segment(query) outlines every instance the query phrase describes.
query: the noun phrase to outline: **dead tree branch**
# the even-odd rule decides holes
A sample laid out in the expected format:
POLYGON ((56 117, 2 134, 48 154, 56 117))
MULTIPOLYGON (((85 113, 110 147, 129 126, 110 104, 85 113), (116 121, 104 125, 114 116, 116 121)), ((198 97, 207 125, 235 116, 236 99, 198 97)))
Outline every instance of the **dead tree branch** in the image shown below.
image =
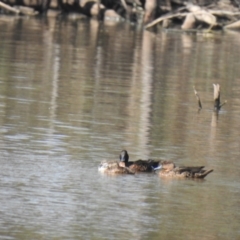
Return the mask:
POLYGON ((16 14, 19 14, 20 12, 20 11, 4 3, 0 1, 0 7, 8 11, 12 12, 16 14))
POLYGON ((159 18, 158 18, 145 26, 145 30, 146 29, 150 28, 159 23, 165 20, 172 19, 178 17, 184 17, 189 13, 176 13, 172 14, 168 14, 159 18))
POLYGON ((197 91, 196 90, 194 85, 193 88, 193 89, 198 102, 199 109, 197 110, 201 110, 202 108, 201 99, 200 101, 200 96, 199 96, 197 91))

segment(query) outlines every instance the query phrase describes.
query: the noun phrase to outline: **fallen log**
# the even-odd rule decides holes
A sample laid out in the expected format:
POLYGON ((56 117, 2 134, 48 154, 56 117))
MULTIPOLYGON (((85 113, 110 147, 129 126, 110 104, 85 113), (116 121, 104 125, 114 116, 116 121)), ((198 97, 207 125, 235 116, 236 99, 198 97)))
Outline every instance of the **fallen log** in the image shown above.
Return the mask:
POLYGON ((208 12, 216 16, 223 17, 231 17, 240 16, 240 12, 235 12, 220 10, 214 10, 210 9, 209 11, 208 9, 208 12))
POLYGON ((39 12, 34 10, 33 8, 22 6, 14 6, 15 9, 19 10, 19 12, 25 15, 31 16, 35 16, 35 15, 39 14, 39 12))
POLYGON ((197 23, 203 23, 208 25, 210 30, 214 27, 225 28, 229 28, 240 29, 240 11, 234 7, 230 10, 213 9, 215 5, 208 6, 211 9, 204 8, 194 4, 190 3, 186 3, 184 7, 179 8, 178 10, 174 12, 168 13, 160 17, 149 23, 145 27, 145 29, 149 29, 159 23, 163 23, 164 21, 169 20, 179 19, 183 18, 181 29, 186 30, 193 29, 198 26, 197 23))
POLYGON ((159 23, 165 20, 172 19, 178 17, 183 17, 187 16, 188 13, 175 13, 173 14, 168 14, 159 18, 158 18, 145 26, 145 30, 146 29, 150 28, 159 23))
POLYGON ((224 29, 240 29, 240 20, 239 20, 237 21, 236 21, 227 25, 224 26, 224 29))
POLYGON ((12 12, 16 14, 19 14, 20 12, 20 10, 14 8, 0 1, 0 7, 10 12, 12 12))
POLYGON ((12 12, 16 14, 21 14, 25 15, 32 16, 39 14, 39 12, 34 10, 34 9, 29 7, 23 6, 16 6, 12 7, 0 1, 0 7, 10 12, 12 12))
POLYGON ((217 20, 215 16, 213 14, 206 10, 196 5, 189 3, 187 4, 186 5, 187 9, 193 14, 197 21, 206 23, 207 24, 210 26, 210 29, 215 26, 217 25, 217 20))
POLYGON ((157 1, 155 0, 146 0, 144 7, 145 11, 144 18, 144 22, 145 24, 151 22, 153 20, 157 5, 157 1))
POLYGON ((210 12, 196 5, 189 3, 187 5, 186 3, 186 8, 182 8, 178 10, 182 10, 186 9, 191 13, 184 13, 180 12, 176 13, 170 13, 163 16, 153 21, 145 26, 145 29, 147 29, 163 21, 168 19, 172 19, 181 17, 185 17, 185 19, 182 25, 182 29, 190 29, 195 25, 196 21, 203 22, 209 25, 210 27, 210 29, 215 26, 218 25, 216 17, 210 12))
POLYGON ((196 19, 193 13, 188 13, 187 16, 186 16, 184 21, 181 27, 183 30, 193 29, 196 23, 196 19))

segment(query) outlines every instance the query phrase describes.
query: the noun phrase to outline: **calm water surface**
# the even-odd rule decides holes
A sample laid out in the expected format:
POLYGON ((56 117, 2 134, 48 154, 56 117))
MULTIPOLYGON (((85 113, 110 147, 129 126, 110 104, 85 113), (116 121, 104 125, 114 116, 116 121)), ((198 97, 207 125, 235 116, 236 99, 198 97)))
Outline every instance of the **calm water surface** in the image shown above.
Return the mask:
POLYGON ((240 50, 239 33, 191 34, 164 32, 155 34, 124 23, 115 24, 109 23, 104 24, 93 21, 84 21, 2 18, 0 22, 0 155, 0 239, 202 239, 240 239, 240 150, 240 70, 239 66, 240 50), (132 160, 143 158, 170 159, 181 165, 204 165, 215 170, 203 181, 161 179, 155 174, 111 177, 102 175, 96 169, 102 159, 117 160, 121 149, 127 149, 132 160), (222 88, 221 101, 228 100, 218 117, 213 114, 212 83, 220 83, 222 88), (203 107, 201 112, 197 113, 197 103, 192 88, 194 84, 202 99, 203 107))

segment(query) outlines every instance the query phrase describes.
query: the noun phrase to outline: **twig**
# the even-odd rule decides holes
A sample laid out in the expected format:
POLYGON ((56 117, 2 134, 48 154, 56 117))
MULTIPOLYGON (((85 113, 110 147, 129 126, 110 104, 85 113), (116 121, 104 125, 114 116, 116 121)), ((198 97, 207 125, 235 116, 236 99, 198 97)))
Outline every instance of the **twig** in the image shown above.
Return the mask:
POLYGON ((131 18, 130 17, 130 14, 127 4, 125 0, 121 0, 121 2, 123 6, 123 7, 125 10, 127 15, 127 19, 131 18))
POLYGON ((239 16, 240 14, 240 12, 222 11, 224 10, 212 10, 210 9, 207 11, 214 15, 222 17, 227 16, 225 17, 239 16))
POLYGON ((224 103, 223 102, 220 106, 220 108, 227 103, 227 100, 225 100, 224 103))
POLYGON ((220 100, 220 85, 218 84, 213 84, 213 89, 214 87, 213 91, 214 107, 214 111, 219 111, 221 107, 220 100))
POLYGON ((20 13, 25 15, 32 16, 39 14, 39 12, 34 10, 33 8, 24 6, 14 6, 15 9, 19 10, 20 13))
POLYGON ((203 109, 202 108, 202 106, 200 98, 197 91, 196 90, 194 85, 193 88, 193 89, 196 97, 198 101, 199 110, 203 109))

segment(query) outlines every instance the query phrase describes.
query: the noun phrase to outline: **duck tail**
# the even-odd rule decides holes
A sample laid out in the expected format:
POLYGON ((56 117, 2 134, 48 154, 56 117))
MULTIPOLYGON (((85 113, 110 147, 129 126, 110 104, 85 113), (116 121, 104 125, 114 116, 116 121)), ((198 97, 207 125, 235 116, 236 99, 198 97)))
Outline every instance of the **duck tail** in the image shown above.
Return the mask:
POLYGON ((195 174, 196 178, 202 178, 202 179, 206 177, 206 176, 212 172, 213 172, 213 169, 209 169, 211 170, 205 170, 204 172, 195 174))

